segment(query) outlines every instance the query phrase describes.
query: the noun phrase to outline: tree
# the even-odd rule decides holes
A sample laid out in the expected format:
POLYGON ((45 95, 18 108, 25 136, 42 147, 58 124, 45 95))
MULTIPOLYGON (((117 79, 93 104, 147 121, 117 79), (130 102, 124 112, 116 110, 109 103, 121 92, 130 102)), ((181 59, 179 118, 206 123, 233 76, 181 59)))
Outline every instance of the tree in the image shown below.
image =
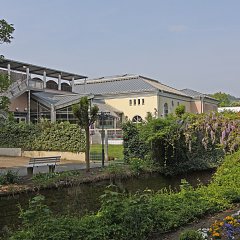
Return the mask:
POLYGON ((8 108, 10 102, 9 98, 5 96, 1 96, 2 93, 6 92, 6 91, 8 88, 11 82, 9 78, 6 74, 0 74, 0 110, 2 110, 7 111, 8 109, 8 108))
POLYGON ((90 135, 89 128, 97 119, 97 114, 99 109, 98 106, 94 105, 95 106, 91 106, 91 102, 89 101, 88 97, 85 96, 80 99, 79 103, 73 105, 72 110, 73 108, 73 113, 78 120, 79 127, 85 130, 86 142, 85 155, 86 167, 86 171, 90 171, 90 160, 89 156, 90 148, 90 135))
POLYGON ((181 117, 185 112, 185 105, 181 105, 177 106, 177 108, 175 109, 175 113, 177 117, 181 117))
POLYGON ((6 43, 10 43, 13 38, 13 36, 12 35, 15 29, 14 30, 13 24, 9 24, 3 19, 1 19, 0 22, 0 44, 6 43))
MULTIPOLYGON (((0 72, 0 110, 8 110, 8 106, 10 102, 8 98, 5 96, 1 96, 8 88, 10 86, 11 82, 9 78, 6 74, 1 74, 0 72)), ((12 33, 13 35, 14 30, 15 30, 12 24, 8 24, 3 18, 1 21, 0 19, 0 44, 6 43, 10 43, 13 38, 12 33)), ((0 59, 0 61, 4 58, 1 54, 0 59)))
POLYGON ((216 92, 218 93, 210 94, 211 98, 212 97, 218 100, 219 100, 219 106, 221 107, 225 107, 230 106, 231 102, 229 96, 230 98, 230 95, 222 92, 216 92))

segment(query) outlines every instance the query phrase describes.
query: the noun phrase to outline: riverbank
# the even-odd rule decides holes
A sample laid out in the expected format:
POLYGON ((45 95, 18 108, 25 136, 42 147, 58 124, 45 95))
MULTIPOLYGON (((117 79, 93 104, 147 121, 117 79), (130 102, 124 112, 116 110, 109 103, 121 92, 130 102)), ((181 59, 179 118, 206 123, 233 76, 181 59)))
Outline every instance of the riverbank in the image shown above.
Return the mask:
POLYGON ((194 221, 225 210, 231 208, 232 204, 239 203, 240 195, 240 152, 225 157, 223 164, 219 167, 210 184, 206 186, 200 185, 195 189, 185 181, 181 182, 180 191, 172 191, 165 188, 160 191, 156 192, 149 190, 132 194, 128 194, 117 191, 112 191, 108 190, 101 198, 101 208, 95 213, 89 213, 83 217, 56 215, 48 211, 48 207, 44 205, 44 197, 39 197, 32 200, 31 211, 36 211, 35 218, 30 221, 27 209, 25 212, 25 224, 21 227, 21 231, 14 232, 12 239, 47 239, 57 235, 63 239, 145 239, 156 232, 169 232, 194 221), (50 213, 46 219, 46 211, 50 213), (44 212, 38 212, 43 208, 44 212), (41 206, 40 210, 37 206, 41 206), (41 229, 45 229, 44 233, 41 229))
POLYGON ((75 186, 80 184, 97 182, 107 180, 114 178, 128 178, 133 176, 136 174, 127 166, 121 166, 115 169, 107 168, 104 169, 100 168, 95 168, 88 172, 84 169, 52 173, 39 173, 35 175, 32 178, 27 176, 23 177, 19 177, 18 183, 4 185, 0 185, 0 197, 5 196, 27 192, 31 192, 38 191, 44 189, 58 188, 70 186, 75 186))
POLYGON ((183 231, 192 229, 195 230, 206 228, 208 228, 216 221, 220 221, 227 216, 231 215, 235 213, 240 209, 240 203, 235 203, 228 209, 214 214, 210 214, 203 217, 204 218, 197 219, 191 222, 190 222, 184 226, 182 226, 174 231, 174 230, 167 233, 162 233, 164 234, 158 233, 153 234, 147 239, 152 240, 179 240, 180 235, 183 231))

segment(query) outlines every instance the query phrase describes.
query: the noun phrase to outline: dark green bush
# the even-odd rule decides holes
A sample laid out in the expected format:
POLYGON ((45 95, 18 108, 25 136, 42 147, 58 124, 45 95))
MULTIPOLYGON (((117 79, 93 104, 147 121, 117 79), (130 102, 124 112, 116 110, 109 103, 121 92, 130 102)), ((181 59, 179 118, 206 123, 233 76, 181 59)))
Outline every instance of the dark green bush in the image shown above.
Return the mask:
POLYGON ((7 172, 0 174, 0 185, 11 184, 17 183, 19 181, 19 177, 17 172, 10 170, 7 171, 7 172))
POLYGON ((84 133, 80 129, 78 125, 67 123, 69 122, 57 123, 44 122, 37 124, 30 124, 10 122, 0 122, 0 147, 21 148, 24 150, 55 151, 80 152, 84 151, 85 147, 85 138, 84 133))

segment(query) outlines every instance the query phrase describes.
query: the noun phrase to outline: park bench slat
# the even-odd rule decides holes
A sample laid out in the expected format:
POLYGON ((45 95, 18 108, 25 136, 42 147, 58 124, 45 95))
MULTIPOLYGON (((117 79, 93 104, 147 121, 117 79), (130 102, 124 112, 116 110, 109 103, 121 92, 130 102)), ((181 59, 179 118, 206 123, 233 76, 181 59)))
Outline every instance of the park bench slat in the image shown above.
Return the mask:
POLYGON ((53 172, 54 170, 56 165, 60 162, 61 156, 54 156, 52 157, 41 157, 31 158, 27 167, 28 169, 28 173, 32 175, 33 173, 33 169, 34 167, 45 166, 49 166, 49 173, 50 171, 53 172))

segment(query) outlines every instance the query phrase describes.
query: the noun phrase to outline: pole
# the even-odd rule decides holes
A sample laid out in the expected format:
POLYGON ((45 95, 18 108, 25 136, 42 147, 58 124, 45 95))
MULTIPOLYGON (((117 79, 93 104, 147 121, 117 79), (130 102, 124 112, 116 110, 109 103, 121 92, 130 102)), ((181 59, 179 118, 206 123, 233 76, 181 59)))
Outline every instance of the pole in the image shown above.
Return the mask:
POLYGON ((31 106, 31 97, 30 90, 28 90, 28 124, 30 124, 31 120, 31 108, 30 110, 31 106))
POLYGON ((102 140, 102 167, 104 167, 105 154, 104 151, 104 114, 105 113, 101 112, 102 127, 102 136, 101 134, 102 140))

